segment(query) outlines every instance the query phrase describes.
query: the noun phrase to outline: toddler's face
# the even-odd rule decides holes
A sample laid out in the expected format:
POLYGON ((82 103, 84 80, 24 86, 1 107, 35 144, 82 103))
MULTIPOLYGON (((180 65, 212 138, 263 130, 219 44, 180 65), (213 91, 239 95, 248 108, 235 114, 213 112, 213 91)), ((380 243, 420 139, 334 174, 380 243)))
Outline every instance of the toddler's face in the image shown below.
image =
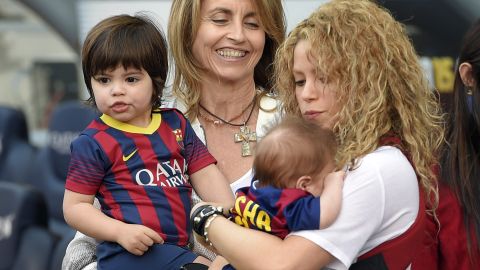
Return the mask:
POLYGON ((151 118, 153 87, 152 79, 144 69, 138 69, 130 67, 126 69, 121 65, 113 69, 105 71, 92 77, 91 82, 96 104, 99 111, 121 122, 140 127, 146 127, 149 125, 151 118))

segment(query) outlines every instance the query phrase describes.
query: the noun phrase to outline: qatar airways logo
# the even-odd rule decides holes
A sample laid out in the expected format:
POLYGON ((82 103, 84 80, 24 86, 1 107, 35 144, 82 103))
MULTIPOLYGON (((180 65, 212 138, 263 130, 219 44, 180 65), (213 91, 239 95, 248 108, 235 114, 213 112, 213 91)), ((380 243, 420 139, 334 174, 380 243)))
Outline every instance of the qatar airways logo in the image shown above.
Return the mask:
POLYGON ((157 164, 156 170, 154 172, 148 169, 143 169, 136 172, 135 176, 135 180, 138 185, 147 186, 152 186, 173 187, 182 186, 188 183, 188 175, 185 173, 187 169, 185 158, 182 164, 185 164, 182 170, 182 166, 180 166, 178 160, 174 159, 176 160, 162 162, 157 164))

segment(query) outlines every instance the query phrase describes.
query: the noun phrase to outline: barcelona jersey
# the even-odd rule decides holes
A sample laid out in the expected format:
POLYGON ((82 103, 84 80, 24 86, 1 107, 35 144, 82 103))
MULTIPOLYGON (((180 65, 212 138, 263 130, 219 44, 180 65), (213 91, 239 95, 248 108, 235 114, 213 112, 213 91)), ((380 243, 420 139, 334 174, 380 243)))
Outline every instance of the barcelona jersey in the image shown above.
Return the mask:
POLYGON ((96 196, 100 202, 103 213, 115 219, 131 224, 142 224, 156 231, 167 243, 183 246, 187 244, 191 228, 188 220, 191 207, 191 196, 192 188, 188 176, 216 161, 196 135, 191 126, 182 113, 174 109, 163 109, 152 112, 152 121, 148 127, 142 128, 126 124, 104 115, 94 120, 71 144, 71 160, 66 182, 66 189, 79 193, 96 196))
POLYGON ((309 230, 320 229, 320 198, 300 189, 292 188, 279 189, 271 186, 257 187, 258 181, 253 181, 250 187, 245 187, 237 190, 235 205, 230 211, 233 220, 239 225, 267 232, 283 239, 292 231, 309 230))

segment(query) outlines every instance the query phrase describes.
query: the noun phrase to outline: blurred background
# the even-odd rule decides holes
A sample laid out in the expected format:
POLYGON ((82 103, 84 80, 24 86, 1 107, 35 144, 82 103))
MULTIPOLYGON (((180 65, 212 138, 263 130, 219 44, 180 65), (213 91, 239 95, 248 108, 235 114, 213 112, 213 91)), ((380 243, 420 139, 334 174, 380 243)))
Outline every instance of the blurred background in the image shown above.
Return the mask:
MULTIPOLYGON (((83 39, 90 28, 102 19, 111 15, 144 11, 155 17, 159 24, 166 28, 171 0, 139 1, 83 0, 0 0, 0 255, 0 269, 59 269, 67 243, 73 236, 73 232, 63 221, 62 210, 63 186, 69 159, 69 144, 95 115, 94 111, 82 105, 81 101, 87 98, 80 66, 80 49, 83 39)), ((480 0, 379 0, 398 20, 404 23, 418 53, 431 86, 439 90, 443 106, 448 112, 453 85, 455 62, 462 36, 473 21, 480 17, 480 0)), ((288 30, 326 0, 284 0, 288 30)))

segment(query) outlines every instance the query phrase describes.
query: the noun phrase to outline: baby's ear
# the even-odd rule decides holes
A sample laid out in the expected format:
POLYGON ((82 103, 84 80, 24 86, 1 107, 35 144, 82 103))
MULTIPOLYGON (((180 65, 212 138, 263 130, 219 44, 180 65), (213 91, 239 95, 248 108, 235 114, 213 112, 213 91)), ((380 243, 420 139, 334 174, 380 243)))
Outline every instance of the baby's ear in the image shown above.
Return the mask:
POLYGON ((312 182, 312 178, 309 176, 305 175, 298 178, 296 184, 296 188, 306 191, 308 191, 309 184, 310 186, 312 182))

